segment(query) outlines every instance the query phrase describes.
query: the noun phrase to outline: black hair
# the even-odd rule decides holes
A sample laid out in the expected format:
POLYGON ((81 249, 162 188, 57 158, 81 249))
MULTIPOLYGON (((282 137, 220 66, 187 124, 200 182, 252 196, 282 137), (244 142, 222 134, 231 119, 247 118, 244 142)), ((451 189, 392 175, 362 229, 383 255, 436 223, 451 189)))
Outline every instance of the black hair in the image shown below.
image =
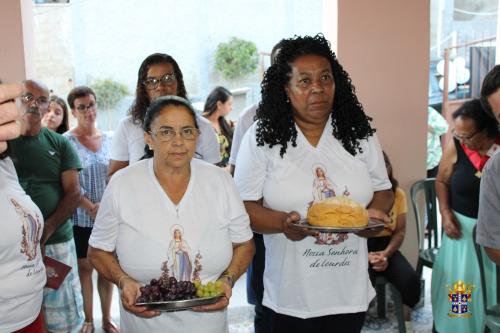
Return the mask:
POLYGON ((146 79, 149 68, 153 65, 165 63, 173 66, 175 76, 177 83, 177 95, 185 99, 187 98, 187 94, 183 79, 183 76, 179 66, 173 57, 167 54, 161 53, 154 53, 147 57, 142 63, 139 69, 136 90, 136 97, 129 110, 129 114, 131 115, 134 122, 142 125, 147 109, 151 103, 147 94, 143 81, 146 79))
POLYGON ((87 96, 92 95, 97 102, 97 97, 95 93, 90 87, 84 86, 79 86, 74 88, 69 92, 69 93, 67 97, 67 101, 70 108, 73 109, 75 108, 74 101, 78 98, 86 97, 87 96))
POLYGON ((68 108, 66 102, 60 97, 56 95, 51 95, 49 99, 49 107, 51 102, 53 102, 59 105, 63 110, 63 118, 61 123, 56 130, 57 133, 62 134, 68 131, 70 127, 69 124, 69 117, 68 108))
POLYGON ((473 120, 478 131, 486 130, 488 138, 495 138, 499 136, 500 132, 496 118, 491 118, 485 111, 483 107, 483 103, 478 99, 474 99, 466 102, 455 111, 452 115, 452 117, 454 120, 459 117, 466 118, 473 120))
MULTIPOLYGON (((144 132, 151 132, 151 125, 163 109, 164 109, 168 106, 181 106, 187 109, 189 113, 193 118, 194 123, 196 128, 199 129, 199 127, 196 118, 196 111, 188 100, 178 96, 163 96, 154 101, 146 110, 142 126, 144 132)), ((153 157, 153 151, 149 149, 148 144, 145 147, 145 154, 141 159, 149 158, 153 157)))
POLYGON ((375 130, 370 124, 371 118, 366 115, 361 104, 356 96, 354 87, 349 76, 338 61, 328 42, 321 33, 313 37, 307 36, 281 40, 279 51, 274 60, 274 64, 265 72, 261 87, 262 100, 257 109, 257 145, 262 146, 267 145, 271 148, 276 145, 281 145, 280 154, 282 158, 285 153, 289 143, 294 147, 296 146, 297 131, 295 127, 291 105, 287 101, 285 86, 289 82, 292 70, 290 63, 303 55, 316 55, 326 58, 331 64, 335 85, 335 92, 331 120, 333 129, 332 135, 342 142, 343 148, 353 155, 363 151, 359 140, 366 139, 374 134, 375 130))
POLYGON ((386 168, 387 169, 388 177, 392 185, 392 186, 391 190, 395 193, 398 186, 399 186, 399 182, 398 181, 393 175, 393 168, 389 158, 386 152, 384 151, 383 150, 383 155, 386 168))
POLYGON ((487 112, 490 117, 497 119, 493 111, 487 100, 489 96, 496 92, 500 87, 500 65, 496 65, 495 67, 488 72, 484 78, 481 89, 481 101, 483 105, 483 109, 487 112))
MULTIPOLYGON (((230 91, 224 87, 220 86, 214 88, 211 92, 207 97, 204 107, 203 116, 207 117, 211 115, 217 111, 217 104, 220 100, 221 103, 226 103, 232 95, 230 91)), ((229 122, 223 117, 219 117, 218 122, 222 133, 227 139, 229 143, 229 150, 231 149, 232 141, 234 130, 229 122)))

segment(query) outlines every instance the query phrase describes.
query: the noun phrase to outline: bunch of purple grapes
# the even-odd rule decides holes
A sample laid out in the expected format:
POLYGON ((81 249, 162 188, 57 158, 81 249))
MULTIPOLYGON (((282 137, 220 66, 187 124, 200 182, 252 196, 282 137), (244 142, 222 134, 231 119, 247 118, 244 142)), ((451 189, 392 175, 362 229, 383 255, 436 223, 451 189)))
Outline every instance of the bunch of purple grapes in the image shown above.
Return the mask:
POLYGON ((152 279, 150 283, 140 288, 141 296, 137 299, 136 303, 144 303, 168 301, 183 300, 196 298, 196 287, 191 281, 177 281, 175 277, 162 277, 159 279, 152 279))

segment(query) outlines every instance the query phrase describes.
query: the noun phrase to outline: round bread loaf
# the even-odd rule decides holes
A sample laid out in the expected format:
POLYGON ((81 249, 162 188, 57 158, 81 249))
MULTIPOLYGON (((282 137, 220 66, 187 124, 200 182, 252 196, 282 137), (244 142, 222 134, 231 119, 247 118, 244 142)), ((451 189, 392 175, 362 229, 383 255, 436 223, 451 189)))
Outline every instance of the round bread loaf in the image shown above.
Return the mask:
POLYGON ((314 226, 327 227, 362 227, 367 225, 369 220, 368 212, 365 208, 355 201, 345 196, 337 196, 335 197, 331 197, 314 204, 308 209, 307 218, 309 224, 314 226))

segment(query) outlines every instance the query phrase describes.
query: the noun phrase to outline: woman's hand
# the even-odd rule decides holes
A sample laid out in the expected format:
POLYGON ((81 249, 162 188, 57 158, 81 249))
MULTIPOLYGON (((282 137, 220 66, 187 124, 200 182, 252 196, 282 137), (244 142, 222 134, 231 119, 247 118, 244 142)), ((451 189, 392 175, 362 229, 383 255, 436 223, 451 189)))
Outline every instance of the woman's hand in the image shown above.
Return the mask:
POLYGON ((123 307, 128 311, 136 315, 141 317, 148 318, 154 317, 160 315, 159 311, 152 310, 148 310, 146 306, 135 306, 136 301, 140 294, 140 289, 141 285, 136 281, 129 277, 123 278, 121 293, 121 299, 123 307))
MULTIPOLYGON (((376 220, 384 223, 387 224, 391 222, 391 220, 387 213, 381 210, 372 208, 368 208, 368 213, 370 220, 376 220)), ((367 230, 354 233, 358 236, 367 238, 376 236, 377 234, 381 232, 382 229, 378 229, 367 230)))
POLYGON ((377 272, 381 272, 386 270, 388 266, 388 258, 384 251, 379 251, 377 252, 369 252, 368 256, 369 262, 372 267, 373 270, 377 272))
POLYGON ((222 278, 218 280, 222 282, 223 296, 216 303, 192 308, 193 311, 202 312, 206 312, 217 311, 225 309, 229 305, 229 301, 232 295, 232 288, 229 283, 227 279, 222 278))
POLYGON ((446 213, 442 214, 442 218, 443 228, 447 236, 452 239, 460 239, 462 235, 461 230, 461 226, 454 215, 451 211, 447 211, 446 213))
POLYGON ((308 236, 316 237, 319 233, 304 228, 298 227, 293 224, 300 220, 300 216, 297 212, 293 211, 286 214, 282 221, 283 232, 285 236, 289 239, 293 241, 299 241, 303 239, 308 236))
POLYGON ((95 219, 96 218, 99 207, 99 203, 95 203, 88 211, 88 215, 89 214, 91 218, 95 219))
POLYGON ((391 220, 388 214, 381 210, 372 208, 369 208, 368 210, 368 214, 370 219, 377 220, 385 223, 386 224, 390 223, 392 221, 391 220))

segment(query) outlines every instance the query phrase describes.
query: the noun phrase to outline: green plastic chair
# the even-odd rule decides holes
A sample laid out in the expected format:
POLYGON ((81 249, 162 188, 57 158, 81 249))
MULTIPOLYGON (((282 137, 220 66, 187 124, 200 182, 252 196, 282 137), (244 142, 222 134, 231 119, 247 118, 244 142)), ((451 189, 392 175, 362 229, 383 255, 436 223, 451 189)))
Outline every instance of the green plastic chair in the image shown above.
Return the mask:
POLYGON ((410 188, 410 195, 416 221, 417 232, 419 251, 419 256, 416 271, 420 279, 422 276, 423 265, 432 269, 434 263, 440 246, 440 240, 438 236, 441 231, 438 232, 437 213, 437 203, 435 187, 435 178, 429 178, 415 182, 410 188), (425 226, 425 222, 421 217, 426 216, 427 226, 425 226), (423 195, 423 203, 421 199, 423 195), (427 228, 427 236, 425 231, 427 228))
POLYGON ((485 277, 483 259, 483 254, 481 250, 481 246, 475 242, 476 236, 476 226, 474 226, 473 233, 473 240, 475 247, 475 249, 478 260, 480 272, 483 297, 484 308, 486 309, 485 317, 484 332, 500 332, 500 304, 498 303, 500 299, 500 270, 498 264, 496 267, 496 273, 497 295, 497 304, 487 307, 488 302, 487 298, 485 277))
POLYGON ((406 329, 404 315, 403 305, 402 298, 400 293, 385 277, 381 276, 377 276, 375 279, 375 286, 377 302, 377 316, 380 318, 385 318, 386 312, 385 302, 386 300, 386 287, 389 286, 394 304, 395 312, 396 317, 398 322, 398 333, 407 333, 406 329))

